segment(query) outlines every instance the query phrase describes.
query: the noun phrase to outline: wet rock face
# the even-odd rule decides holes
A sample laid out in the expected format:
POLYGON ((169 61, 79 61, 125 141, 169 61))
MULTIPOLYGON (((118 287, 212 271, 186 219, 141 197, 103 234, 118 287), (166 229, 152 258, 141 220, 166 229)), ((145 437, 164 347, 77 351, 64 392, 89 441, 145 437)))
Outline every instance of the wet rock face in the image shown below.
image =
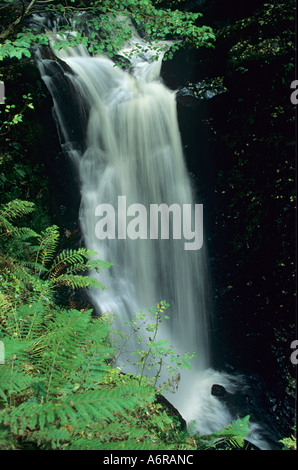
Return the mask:
POLYGON ((188 106, 197 107, 199 103, 197 102, 204 100, 209 100, 220 94, 228 91, 226 87, 223 84, 223 77, 216 77, 213 79, 206 79, 195 83, 189 82, 184 87, 180 87, 177 93, 177 101, 183 106, 188 106))
POLYGON ((226 392, 225 388, 222 385, 214 384, 211 389, 211 395, 214 396, 221 397, 225 396, 226 392))
POLYGON ((246 393, 242 393, 238 391, 237 393, 231 393, 226 390, 224 386, 217 384, 213 384, 211 390, 211 395, 217 397, 226 404, 228 408, 234 416, 239 416, 243 417, 249 414, 253 413, 253 408, 256 401, 250 394, 246 393))
POLYGON ((249 416, 251 428, 256 430, 261 440, 264 439, 272 450, 282 449, 279 440, 283 437, 278 428, 265 410, 267 409, 266 400, 268 400, 267 392, 264 388, 264 384, 258 381, 259 377, 250 377, 251 383, 248 387, 247 383, 243 389, 239 389, 232 392, 227 391, 224 386, 217 384, 213 384, 211 388, 211 395, 215 397, 221 402, 222 402, 229 411, 234 419, 243 418, 249 416))

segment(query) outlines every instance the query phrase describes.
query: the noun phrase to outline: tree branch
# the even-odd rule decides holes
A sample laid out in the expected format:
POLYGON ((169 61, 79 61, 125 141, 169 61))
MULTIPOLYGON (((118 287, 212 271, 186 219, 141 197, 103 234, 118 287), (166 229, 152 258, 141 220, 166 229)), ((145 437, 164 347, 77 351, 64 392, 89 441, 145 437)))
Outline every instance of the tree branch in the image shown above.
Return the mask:
POLYGON ((23 1, 22 0, 23 9, 22 13, 14 22, 10 24, 6 30, 0 34, 0 39, 6 39, 14 30, 21 22, 24 17, 28 16, 32 8, 36 2, 36 0, 31 0, 31 1, 27 7, 26 9, 25 6, 25 5, 23 1))

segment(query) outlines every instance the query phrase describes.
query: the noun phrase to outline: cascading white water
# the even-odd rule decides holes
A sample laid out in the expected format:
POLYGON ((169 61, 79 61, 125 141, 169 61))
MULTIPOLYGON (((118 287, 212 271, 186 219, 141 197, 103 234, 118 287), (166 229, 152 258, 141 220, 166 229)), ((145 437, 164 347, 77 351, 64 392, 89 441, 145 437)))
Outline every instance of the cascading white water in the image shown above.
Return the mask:
MULTIPOLYGON (((86 246, 98 252, 101 259, 112 262, 114 266, 108 272, 100 274, 100 279, 107 289, 102 292, 96 290, 91 293, 94 304, 101 313, 108 312, 130 318, 133 313, 153 307, 163 298, 171 304, 170 337, 180 352, 196 352, 198 356, 197 363, 201 370, 209 366, 208 324, 208 286, 206 280, 206 258, 204 246, 199 250, 185 250, 185 239, 172 240, 171 233, 168 239, 127 239, 98 240, 96 233, 96 208, 99 204, 108 203, 114 207, 117 213, 119 196, 125 196, 127 208, 135 203, 142 204, 150 216, 150 204, 178 204, 183 211, 183 204, 194 205, 192 191, 185 166, 177 121, 175 94, 166 88, 159 79, 161 61, 135 60, 133 75, 116 67, 113 61, 104 56, 91 58, 85 49, 77 50, 77 56, 72 48, 58 54, 75 73, 71 78, 77 93, 77 98, 88 115, 86 138, 80 156, 69 140, 68 125, 60 118, 63 139, 69 146, 69 152, 74 160, 80 176, 82 200, 80 218, 86 246)), ((58 109, 57 115, 63 115, 58 109)))
POLYGON ((132 56, 131 61, 131 71, 127 72, 115 66, 114 61, 104 56, 90 57, 85 47, 67 49, 55 54, 66 63, 72 73, 65 72, 75 91, 78 119, 86 128, 82 130, 83 140, 77 143, 57 96, 62 93, 54 79, 53 61, 39 59, 41 75, 52 94, 63 145, 77 168, 81 186, 81 201, 80 220, 86 246, 98 252, 100 258, 113 263, 113 267, 99 274, 99 279, 106 287, 105 291, 95 290, 91 292, 92 302, 99 313, 110 312, 127 320, 140 310, 147 310, 163 299, 170 303, 170 320, 163 324, 159 333, 161 338, 167 339, 175 348, 177 353, 196 352, 197 358, 192 364, 192 371, 181 372, 181 380, 176 394, 168 397, 187 421, 197 420, 198 431, 205 433, 220 429, 231 422, 232 416, 219 400, 211 395, 211 387, 215 382, 225 385, 227 390, 233 389, 228 377, 211 369, 208 332, 209 300, 208 278, 205 246, 198 250, 185 250, 183 237, 179 239, 140 239, 120 238, 99 240, 96 234, 96 208, 101 204, 110 204, 115 210, 115 216, 117 226, 119 196, 126 196, 126 208, 134 204, 142 204, 148 212, 151 204, 178 204, 181 209, 185 203, 194 207, 195 202, 185 164, 177 121, 175 93, 166 88, 160 78, 161 56, 159 61, 150 61, 150 49, 146 57, 132 56))

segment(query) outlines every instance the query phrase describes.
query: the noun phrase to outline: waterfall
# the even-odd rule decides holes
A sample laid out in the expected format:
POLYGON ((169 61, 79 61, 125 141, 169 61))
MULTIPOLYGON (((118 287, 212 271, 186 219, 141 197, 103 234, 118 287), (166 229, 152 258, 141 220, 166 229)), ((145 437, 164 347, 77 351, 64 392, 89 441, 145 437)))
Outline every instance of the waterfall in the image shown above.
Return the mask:
MULTIPOLYGON (((114 65, 113 61, 104 56, 92 58, 83 48, 76 50, 76 56, 73 49, 58 53, 75 74, 68 74, 76 92, 77 111, 87 118, 84 142, 74 142, 69 135, 69 122, 65 122, 62 109, 56 109, 63 141, 78 171, 81 187, 81 201, 80 220, 86 246, 98 252, 100 258, 113 263, 113 267, 104 273, 100 273, 100 281, 105 285, 106 291, 91 291, 92 301, 100 313, 110 312, 129 318, 139 310, 146 310, 164 299, 170 303, 169 337, 181 352, 196 352, 198 368, 205 369, 209 366, 208 311, 209 298, 206 271, 206 256, 204 243, 200 249, 186 250, 182 232, 180 238, 173 239, 171 223, 168 238, 150 238, 150 208, 154 205, 176 206, 184 223, 194 221, 194 213, 186 212, 186 206, 194 208, 194 197, 185 165, 177 120, 175 94, 164 86, 159 77, 162 57, 157 61, 135 59, 131 74, 114 65), (96 223, 100 220, 96 215, 97 206, 109 203, 115 210, 115 218, 117 223, 120 210, 128 211, 123 206, 119 208, 119 196, 127 208, 135 204, 142 205, 146 210, 147 239, 131 239, 126 235, 124 239, 117 237, 118 227, 114 239, 99 240, 96 233, 96 223)), ((47 74, 46 68, 50 66, 49 62, 43 61, 43 75, 47 74)), ((59 90, 52 90, 55 96, 59 90)))
MULTIPOLYGON (((195 249, 185 249, 194 231, 197 202, 186 168, 177 120, 175 93, 165 86, 160 77, 162 54, 157 62, 149 60, 154 52, 148 47, 142 57, 133 54, 129 72, 118 67, 105 55, 91 57, 84 47, 69 48, 55 53, 66 65, 63 70, 55 61, 40 58, 38 62, 41 74, 53 97, 55 114, 63 148, 73 162, 79 176, 81 196, 80 220, 85 246, 96 251, 100 259, 114 263, 110 269, 97 275, 107 289, 90 291, 93 305, 99 314, 110 313, 128 322, 139 310, 146 311, 164 299, 170 304, 169 319, 161 325, 159 336, 173 345, 177 353, 197 353, 190 371, 182 371, 177 392, 167 397, 187 421, 197 420, 198 429, 202 434, 218 430, 232 421, 230 412, 211 392, 212 384, 219 383, 225 386, 227 391, 233 392, 235 385, 227 375, 214 371, 211 367, 209 336, 210 296, 207 265, 206 243, 195 249), (151 208, 162 204, 167 208, 176 208, 181 217, 179 227, 174 225, 174 212, 171 229, 163 238, 156 228, 156 219, 150 220, 151 208), (72 90, 73 102, 69 101, 69 90, 65 95, 65 84, 61 84, 61 76, 66 77, 72 90), (106 235, 99 234, 98 223, 105 221, 106 235), (125 230, 131 222, 132 237, 125 230), (107 226, 115 236, 107 237, 107 226), (66 111, 71 106, 72 113, 66 111)), ((199 229, 203 231, 203 217, 199 218, 199 229)), ((143 41, 135 35, 133 41, 143 41)), ((123 320, 117 326, 123 325, 123 320)))

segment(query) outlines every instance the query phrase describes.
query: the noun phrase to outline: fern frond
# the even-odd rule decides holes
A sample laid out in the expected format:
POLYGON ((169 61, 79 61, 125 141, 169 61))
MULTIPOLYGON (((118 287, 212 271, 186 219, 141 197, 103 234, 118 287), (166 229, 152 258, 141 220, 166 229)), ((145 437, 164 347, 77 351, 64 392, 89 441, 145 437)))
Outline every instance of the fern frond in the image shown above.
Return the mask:
POLYGON ((88 391, 81 393, 63 396, 57 403, 50 401, 45 403, 27 402, 20 405, 10 410, 4 409, 0 416, 0 422, 5 422, 8 418, 11 429, 15 434, 22 435, 27 428, 33 429, 38 426, 42 432, 49 425, 59 422, 61 427, 69 425, 80 428, 89 426, 95 423, 101 423, 114 419, 116 413, 124 413, 137 407, 140 403, 144 405, 153 400, 154 396, 152 389, 144 387, 124 387, 108 390, 88 391))
POLYGON ((7 430, 4 426, 0 426, 0 451, 7 450, 17 450, 16 444, 16 440, 14 436, 12 436, 8 429, 7 430))
POLYGON ((4 225, 5 226, 6 221, 10 221, 16 218, 25 216, 29 214, 34 210, 35 204, 31 202, 17 199, 15 199, 2 206, 0 213, 0 225, 4 225))
POLYGON ((34 342, 26 339, 19 338, 15 335, 3 335, 2 340, 5 344, 5 355, 6 363, 8 364, 12 362, 19 367, 23 364, 27 357, 28 351, 34 342))
POLYGON ((94 270, 94 271, 98 272, 102 269, 107 269, 111 267, 112 265, 112 263, 105 261, 95 258, 97 259, 88 259, 88 261, 86 264, 86 268, 90 270, 94 270))
POLYGON ((47 382, 47 398, 56 394, 58 389, 65 386, 67 381, 65 377, 65 371, 77 370, 80 358, 78 355, 78 348, 82 345, 88 322, 90 321, 91 316, 91 312, 82 312, 75 310, 63 310, 56 312, 55 316, 47 324, 47 334, 42 339, 42 343, 45 350, 41 366, 41 370, 47 382))
MULTIPOLYGON (((99 272, 103 269, 106 269, 112 266, 112 264, 98 259, 99 260, 89 260, 80 264, 78 264, 67 266, 66 273, 69 274, 91 271, 99 272)), ((61 265, 65 267, 67 265, 61 265)), ((58 267, 60 266, 59 264, 58 267)))
POLYGON ((231 436, 239 445, 243 445, 245 439, 249 433, 250 429, 249 428, 249 423, 250 417, 248 414, 246 417, 237 419, 228 426, 217 433, 219 437, 222 436, 231 436))
POLYGON ((44 272, 45 273, 48 271, 47 268, 40 264, 35 262, 29 261, 22 261, 21 263, 23 267, 27 268, 31 271, 29 272, 34 272, 35 270, 39 272, 40 273, 44 272))
POLYGON ((8 314, 12 311, 13 307, 11 299, 6 295, 2 292, 0 290, 0 325, 2 322, 8 314))
POLYGON ((16 290, 15 295, 17 294, 15 301, 15 306, 25 302, 25 300, 30 298, 31 302, 40 297, 47 302, 50 302, 53 296, 53 286, 49 281, 45 280, 41 281, 38 277, 33 274, 33 270, 30 269, 31 263, 27 262, 19 261, 7 258, 0 259, 0 264, 2 268, 2 274, 9 284, 9 290, 10 294, 16 290))
POLYGON ((60 263, 74 265, 81 265, 84 261, 84 260, 89 258, 91 256, 95 255, 95 251, 89 250, 85 249, 87 248, 81 247, 76 250, 71 249, 62 251, 56 258, 53 263, 51 270, 60 263))
POLYGON ((42 333, 43 333, 44 327, 45 316, 47 313, 42 302, 40 301, 31 304, 23 305, 17 310, 16 315, 18 319, 19 325, 19 330, 22 336, 28 340, 35 339, 39 338, 42 333))
POLYGON ((249 422, 250 418, 249 414, 243 418, 239 418, 232 422, 229 426, 225 427, 217 432, 213 432, 212 434, 204 436, 200 436, 202 443, 206 443, 208 442, 211 444, 208 446, 215 448, 224 442, 230 445, 235 448, 239 448, 243 447, 245 441, 250 431, 249 422))
POLYGON ((96 288, 105 289, 105 286, 98 281, 94 278, 89 276, 84 276, 73 274, 61 274, 59 277, 51 279, 52 283, 59 286, 65 286, 73 288, 71 289, 84 288, 96 288))
POLYGON ((42 430, 37 429, 32 433, 25 437, 28 442, 32 442, 36 444, 42 449, 59 450, 62 448, 73 438, 70 431, 65 427, 58 428, 53 425, 49 425, 42 430))
POLYGON ((79 369, 70 373, 69 378, 75 385, 72 390, 74 391, 81 390, 92 390, 97 389, 99 385, 104 379, 107 374, 109 367, 105 361, 105 358, 111 357, 112 349, 107 347, 99 346, 89 343, 83 350, 82 358, 79 369))
POLYGON ((58 227, 55 225, 49 227, 38 236, 39 244, 40 242, 38 253, 36 259, 36 264, 41 264, 39 265, 44 266, 52 260, 55 254, 58 244, 60 235, 58 227))
POLYGON ((10 236, 20 239, 22 241, 24 241, 28 239, 38 237, 38 235, 35 231, 30 228, 26 227, 18 227, 10 225, 10 236))
POLYGON ((30 387, 32 383, 32 378, 26 374, 18 371, 14 370, 8 366, 4 365, 1 365, 0 378, 0 396, 5 402, 7 399, 5 392, 9 394, 9 395, 18 394, 22 392, 30 387))
POLYGON ((69 250, 65 250, 58 255, 55 259, 52 265, 49 270, 49 276, 54 278, 55 274, 55 270, 60 266, 67 267, 67 273, 70 274, 81 272, 85 272, 89 270, 94 270, 98 271, 101 269, 105 269, 110 267, 111 263, 98 259, 93 259, 98 255, 95 251, 81 247, 75 250, 71 249, 69 250))
POLYGON ((88 439, 86 438, 81 438, 75 441, 70 445, 69 450, 100 450, 104 451, 111 450, 132 450, 141 451, 148 450, 152 451, 157 450, 165 450, 170 448, 169 446, 155 445, 152 441, 148 440, 143 441, 143 437, 140 435, 140 441, 135 440, 131 438, 129 439, 121 439, 121 434, 119 434, 115 440, 110 442, 104 442, 100 441, 97 437, 88 439))
POLYGON ((7 399, 7 395, 13 395, 20 394, 30 387, 32 383, 32 379, 26 372, 25 367, 28 351, 32 343, 10 336, 5 336, 1 338, 5 347, 5 364, 0 366, 0 396, 5 402, 7 399))

